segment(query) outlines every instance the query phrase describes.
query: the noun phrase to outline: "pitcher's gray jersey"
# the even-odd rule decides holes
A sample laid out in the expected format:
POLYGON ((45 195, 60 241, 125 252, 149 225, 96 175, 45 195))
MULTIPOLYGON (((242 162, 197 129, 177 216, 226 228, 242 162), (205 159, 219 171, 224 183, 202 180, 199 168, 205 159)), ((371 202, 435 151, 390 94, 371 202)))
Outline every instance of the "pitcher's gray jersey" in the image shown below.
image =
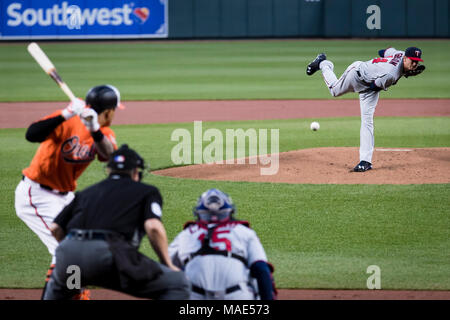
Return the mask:
POLYGON ((333 97, 337 97, 350 92, 355 92, 359 94, 360 109, 361 117, 360 140, 360 151, 359 149, 360 162, 354 167, 352 171, 357 172, 364 172, 372 169, 372 159, 374 148, 374 115, 378 102, 381 90, 387 90, 390 86, 395 85, 402 76, 408 77, 418 75, 426 69, 424 65, 418 65, 418 61, 422 61, 422 50, 416 47, 409 47, 404 51, 400 51, 393 48, 384 49, 378 51, 380 57, 365 61, 356 61, 350 64, 338 79, 334 71, 334 65, 332 61, 328 60, 325 53, 321 53, 306 67, 306 75, 313 75, 316 71, 321 70, 325 83, 333 97))
POLYGON ((360 145, 360 161, 372 162, 372 158, 374 147, 374 128, 373 117, 379 97, 379 91, 380 89, 386 90, 400 79, 403 73, 403 59, 405 52, 397 50, 393 48, 389 48, 384 53, 384 57, 376 58, 364 62, 358 61, 351 63, 338 80, 333 70, 335 65, 330 61, 325 60, 320 63, 320 68, 322 72, 325 82, 333 96, 337 97, 349 92, 355 92, 359 93, 361 116, 360 145), (372 89, 374 84, 379 90, 372 89))
POLYGON ((403 71, 403 59, 405 52, 403 51, 399 51, 394 48, 388 48, 385 52, 383 57, 373 59, 364 62, 359 65, 359 70, 364 81, 370 83, 374 80, 376 86, 385 90, 392 85, 396 84, 397 81, 401 78, 403 71))
MULTIPOLYGON (((231 257, 212 254, 202 255, 198 255, 191 259, 191 255, 198 251, 201 247, 203 238, 207 235, 208 231, 205 225, 198 223, 192 224, 180 233, 178 234, 169 247, 169 253, 174 264, 184 269, 186 275, 190 282, 195 285, 209 291, 217 291, 224 290, 235 285, 241 285, 242 291, 236 293, 231 297, 225 297, 225 299, 254 299, 256 287, 247 287, 250 280, 250 266, 257 261, 263 261, 267 262, 267 256, 261 243, 254 230, 247 227, 236 221, 230 221, 217 226, 210 240, 210 246, 215 249, 220 250, 224 250, 242 257, 247 261, 246 266, 241 260, 231 257)), ((194 298, 202 299, 200 297, 195 297, 194 293, 194 298)))

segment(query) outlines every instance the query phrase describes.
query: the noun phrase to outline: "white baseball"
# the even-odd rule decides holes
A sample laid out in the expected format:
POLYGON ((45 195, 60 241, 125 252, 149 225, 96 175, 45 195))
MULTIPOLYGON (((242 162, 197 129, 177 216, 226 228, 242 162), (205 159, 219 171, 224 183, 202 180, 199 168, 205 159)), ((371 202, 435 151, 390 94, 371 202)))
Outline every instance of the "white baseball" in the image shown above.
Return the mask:
POLYGON ((312 122, 310 125, 310 129, 314 131, 316 131, 320 129, 320 124, 317 122, 312 122))

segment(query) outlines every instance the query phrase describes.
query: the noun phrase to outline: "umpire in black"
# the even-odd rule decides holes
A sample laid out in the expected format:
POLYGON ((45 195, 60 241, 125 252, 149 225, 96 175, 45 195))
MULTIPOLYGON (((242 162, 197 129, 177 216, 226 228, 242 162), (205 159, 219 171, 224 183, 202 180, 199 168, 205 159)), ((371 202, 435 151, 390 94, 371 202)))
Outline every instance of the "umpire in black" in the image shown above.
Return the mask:
POLYGON ((71 299, 83 286, 92 285, 119 291, 142 298, 183 300, 189 298, 189 284, 183 273, 173 265, 169 257, 166 231, 161 221, 162 211, 162 198, 158 188, 140 182, 144 165, 143 159, 133 150, 123 145, 113 153, 107 165, 108 178, 76 194, 74 199, 55 219, 51 227, 52 233, 60 243, 56 251, 56 265, 44 295, 44 300, 71 299), (158 256, 161 263, 156 262, 139 252, 138 248, 145 232, 148 236, 152 247, 158 256), (75 278, 77 269, 80 277, 78 286, 75 278))

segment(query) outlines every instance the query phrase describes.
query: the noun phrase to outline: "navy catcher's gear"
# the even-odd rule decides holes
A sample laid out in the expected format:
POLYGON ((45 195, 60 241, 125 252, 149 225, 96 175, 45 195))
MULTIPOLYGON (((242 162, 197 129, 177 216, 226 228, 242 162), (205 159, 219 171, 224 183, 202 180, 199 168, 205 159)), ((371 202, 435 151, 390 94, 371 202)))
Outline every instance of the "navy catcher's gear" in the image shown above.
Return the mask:
POLYGON ((223 222, 229 220, 235 212, 235 208, 231 198, 225 193, 217 189, 209 189, 200 196, 197 202, 197 204, 193 211, 194 216, 195 216, 201 221, 205 223, 212 222, 223 222))
POLYGON ((256 278, 257 280, 261 300, 275 300, 277 292, 274 281, 272 275, 273 270, 273 266, 269 265, 266 261, 257 261, 251 265, 250 270, 252 277, 256 278))

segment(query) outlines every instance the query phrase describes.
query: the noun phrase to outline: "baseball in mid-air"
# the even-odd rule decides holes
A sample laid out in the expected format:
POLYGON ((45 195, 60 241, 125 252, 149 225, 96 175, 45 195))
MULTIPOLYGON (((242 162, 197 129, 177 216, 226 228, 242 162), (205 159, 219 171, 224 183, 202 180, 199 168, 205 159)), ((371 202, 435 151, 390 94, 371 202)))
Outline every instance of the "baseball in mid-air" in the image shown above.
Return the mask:
POLYGON ((310 125, 310 129, 314 131, 316 131, 320 129, 320 124, 317 122, 312 122, 310 125))

